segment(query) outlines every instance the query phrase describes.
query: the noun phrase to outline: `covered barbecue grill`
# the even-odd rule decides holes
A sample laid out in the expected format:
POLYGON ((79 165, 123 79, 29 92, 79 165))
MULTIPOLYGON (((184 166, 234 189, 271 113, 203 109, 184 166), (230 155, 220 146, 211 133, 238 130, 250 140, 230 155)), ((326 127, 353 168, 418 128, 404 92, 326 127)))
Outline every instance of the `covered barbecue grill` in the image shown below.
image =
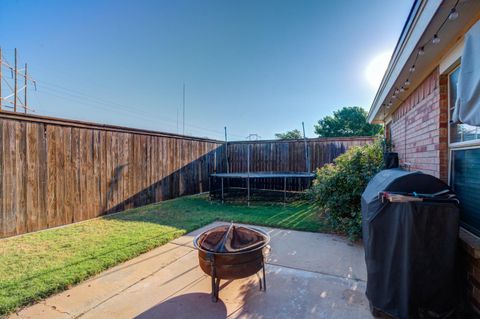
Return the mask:
POLYGON ((410 172, 397 169, 388 169, 380 172, 371 180, 362 196, 362 227, 368 278, 366 292, 373 314, 384 313, 396 318, 445 318, 454 312, 456 304, 454 280, 454 268, 459 222, 459 213, 458 202, 448 186, 440 180, 430 175, 419 172, 410 172))
POLYGON ((208 230, 197 236, 194 240, 194 245, 198 250, 199 264, 202 270, 207 274, 211 276, 212 282, 212 302, 218 301, 219 288, 221 279, 227 279, 227 280, 244 278, 256 274, 262 269, 262 277, 259 276, 260 289, 266 290, 265 268, 264 257, 264 249, 268 244, 270 240, 270 236, 262 230, 250 227, 235 225, 232 223, 229 225, 218 226, 208 230))

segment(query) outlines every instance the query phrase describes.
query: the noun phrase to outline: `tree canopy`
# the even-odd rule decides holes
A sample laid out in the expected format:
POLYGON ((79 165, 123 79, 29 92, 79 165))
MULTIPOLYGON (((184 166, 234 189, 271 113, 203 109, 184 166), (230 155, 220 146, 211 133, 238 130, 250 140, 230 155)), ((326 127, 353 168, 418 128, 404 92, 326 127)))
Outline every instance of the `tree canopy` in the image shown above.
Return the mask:
POLYGON ((299 139, 303 138, 303 137, 300 131, 296 129, 292 130, 291 130, 284 133, 276 133, 275 136, 276 138, 284 140, 289 139, 299 139))
POLYGON ((339 137, 362 136, 374 136, 383 133, 383 127, 378 124, 370 124, 367 120, 367 113, 363 108, 355 106, 356 107, 344 107, 340 110, 334 111, 333 116, 327 116, 317 122, 319 123, 315 125, 315 133, 321 137, 339 137))

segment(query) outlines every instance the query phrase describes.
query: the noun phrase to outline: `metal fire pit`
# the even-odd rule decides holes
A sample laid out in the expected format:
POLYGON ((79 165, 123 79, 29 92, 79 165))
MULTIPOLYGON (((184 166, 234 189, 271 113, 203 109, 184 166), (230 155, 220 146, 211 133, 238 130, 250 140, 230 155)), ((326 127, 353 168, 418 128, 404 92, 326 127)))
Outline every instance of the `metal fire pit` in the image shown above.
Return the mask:
POLYGON ((271 237, 265 232, 259 229, 249 227, 233 225, 233 223, 229 225, 218 226, 208 230, 197 236, 194 240, 194 245, 198 250, 199 264, 201 268, 207 275, 211 276, 212 290, 211 294, 213 302, 217 302, 218 298, 220 283, 220 279, 229 280, 238 279, 248 277, 257 273, 261 290, 266 291, 265 267, 264 254, 271 237), (262 276, 258 275, 262 269, 262 276))

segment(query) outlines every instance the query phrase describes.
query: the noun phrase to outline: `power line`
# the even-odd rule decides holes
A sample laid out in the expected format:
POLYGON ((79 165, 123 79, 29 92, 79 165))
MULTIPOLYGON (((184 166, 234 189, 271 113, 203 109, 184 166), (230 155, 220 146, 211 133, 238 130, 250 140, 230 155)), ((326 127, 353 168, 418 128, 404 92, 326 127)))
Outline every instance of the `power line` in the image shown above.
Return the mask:
MULTIPOLYGON (((51 83, 41 80, 43 81, 38 81, 41 85, 38 91, 59 97, 64 98, 62 94, 67 96, 68 99, 83 105, 116 111, 119 111, 133 116, 139 118, 153 121, 151 114, 144 113, 137 111, 132 111, 132 108, 125 105, 99 98, 74 90, 68 89, 64 87, 51 83)), ((220 137, 223 133, 223 132, 195 125, 190 124, 185 126, 196 130, 205 131, 218 134, 220 137)), ((174 121, 167 119, 159 119, 157 120, 168 124, 174 126, 174 121)), ((241 135, 232 134, 238 137, 241 135)))
MULTIPOLYGON (((26 64, 24 69, 20 69, 16 66, 12 66, 1 54, 1 47, 0 50, 0 65, 9 69, 13 79, 15 76, 24 78, 23 86, 19 87, 14 83, 11 85, 2 72, 0 67, 0 97, 2 97, 2 81, 13 93, 0 99, 0 112, 2 104, 6 107, 15 109, 16 102, 27 111, 34 111, 27 106, 27 91, 29 83, 34 85, 37 91, 37 83, 41 84, 38 92, 42 94, 46 94, 74 102, 79 105, 101 109, 110 111, 121 112, 130 116, 156 123, 159 121, 167 124, 172 127, 175 121, 169 118, 152 118, 152 114, 148 114, 137 109, 133 110, 131 106, 109 100, 73 89, 68 88, 57 84, 42 80, 40 81, 35 80, 27 73, 28 67, 26 64), (24 90, 24 97, 22 101, 17 94, 24 90), (14 97, 13 102, 6 98, 14 97)), ((201 131, 213 133, 219 136, 223 135, 222 131, 191 124, 186 125, 185 116, 186 97, 185 84, 183 84, 183 124, 182 131, 184 135, 187 127, 197 131, 201 131)), ((241 134, 230 134, 238 138, 242 138, 241 134)), ((178 113, 177 115, 177 134, 178 132, 178 113)), ((141 109, 143 106, 137 106, 141 109)))

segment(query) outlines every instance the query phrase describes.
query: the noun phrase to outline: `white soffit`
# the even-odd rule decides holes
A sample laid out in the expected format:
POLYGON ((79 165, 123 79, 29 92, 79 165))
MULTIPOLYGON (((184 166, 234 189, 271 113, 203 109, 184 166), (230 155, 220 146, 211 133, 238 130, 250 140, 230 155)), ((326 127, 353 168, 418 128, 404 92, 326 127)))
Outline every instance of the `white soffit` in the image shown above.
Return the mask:
POLYGON ((416 13, 410 26, 406 31, 406 35, 404 39, 401 43, 398 43, 388 67, 376 95, 368 115, 368 121, 373 122, 383 102, 387 97, 390 91, 406 63, 414 51, 425 30, 443 1, 439 0, 422 0, 420 3, 416 13))
POLYGON ((368 120, 371 122, 382 123, 383 117, 394 111, 428 75, 443 62, 443 70, 448 70, 461 54, 461 47, 456 47, 461 41, 463 35, 473 23, 480 18, 480 0, 459 0, 457 7, 460 16, 452 21, 448 20, 443 24, 450 11, 456 4, 458 0, 448 0, 440 1, 422 0, 417 9, 415 16, 411 18, 412 22, 408 27, 406 34, 398 44, 370 110, 368 120), (392 99, 394 89, 403 86, 407 77, 411 83, 408 90, 404 92, 396 99, 392 99), (431 40, 440 27, 439 36, 441 40, 439 44, 432 44, 431 40), (416 59, 418 48, 425 44, 425 54, 416 59), (409 74, 409 68, 415 63, 415 72, 409 74), (389 100, 394 104, 389 109, 381 104, 389 104, 389 100), (451 64, 449 59, 453 59, 451 64))

